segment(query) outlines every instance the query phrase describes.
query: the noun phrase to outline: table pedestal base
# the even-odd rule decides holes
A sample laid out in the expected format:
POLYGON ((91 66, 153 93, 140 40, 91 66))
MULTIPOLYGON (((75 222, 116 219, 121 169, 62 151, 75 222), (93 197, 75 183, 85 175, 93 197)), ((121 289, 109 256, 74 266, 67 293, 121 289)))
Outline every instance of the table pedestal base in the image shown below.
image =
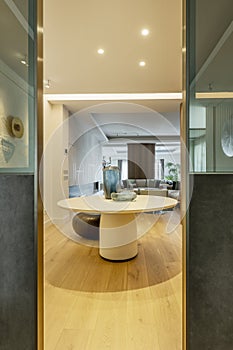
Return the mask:
POLYGON ((138 252, 137 239, 137 232, 136 219, 135 214, 101 214, 100 225, 100 231, 99 250, 100 256, 106 259, 111 260, 127 260, 132 258, 136 256, 138 252))

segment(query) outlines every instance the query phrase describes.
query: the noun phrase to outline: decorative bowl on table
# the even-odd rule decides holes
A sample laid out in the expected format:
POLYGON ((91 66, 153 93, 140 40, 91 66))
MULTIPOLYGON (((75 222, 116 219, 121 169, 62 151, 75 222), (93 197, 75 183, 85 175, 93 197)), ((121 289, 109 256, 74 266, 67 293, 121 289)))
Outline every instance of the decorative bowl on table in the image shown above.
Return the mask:
POLYGON ((111 198, 115 201, 130 201, 134 200, 137 196, 137 194, 135 192, 131 191, 121 191, 123 192, 115 193, 116 192, 111 193, 111 198))

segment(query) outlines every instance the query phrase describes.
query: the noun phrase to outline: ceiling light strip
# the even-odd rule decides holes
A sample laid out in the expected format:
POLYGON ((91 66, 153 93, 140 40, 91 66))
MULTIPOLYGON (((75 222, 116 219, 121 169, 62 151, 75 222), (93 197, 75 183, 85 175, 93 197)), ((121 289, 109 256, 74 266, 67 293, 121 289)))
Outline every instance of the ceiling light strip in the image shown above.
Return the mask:
POLYGON ((198 99, 232 99, 233 97, 233 92, 202 92, 198 93, 198 91, 195 95, 195 98, 198 99))
POLYGON ((51 102, 60 101, 88 101, 119 100, 182 100, 182 94, 183 93, 180 92, 176 93, 129 93, 97 94, 45 94, 45 96, 46 100, 51 102))

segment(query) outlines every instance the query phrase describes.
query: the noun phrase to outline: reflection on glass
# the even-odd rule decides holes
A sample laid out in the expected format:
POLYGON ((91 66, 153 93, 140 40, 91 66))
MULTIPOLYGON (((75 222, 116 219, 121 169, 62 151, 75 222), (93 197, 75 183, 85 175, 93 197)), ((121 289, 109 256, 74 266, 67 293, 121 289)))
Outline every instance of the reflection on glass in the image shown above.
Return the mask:
POLYGON ((188 49, 190 53, 189 70, 190 79, 189 90, 189 148, 191 161, 190 170, 194 172, 231 172, 233 169, 233 142, 232 137, 233 101, 232 97, 233 89, 232 83, 233 79, 232 60, 233 27, 232 16, 232 2, 227 0, 223 0, 220 9, 216 2, 216 6, 211 6, 211 17, 206 21, 205 17, 206 12, 205 1, 191 0, 195 14, 195 19, 191 32, 192 39, 188 49), (223 14, 219 17, 219 11, 223 14))
POLYGON ((225 155, 229 157, 233 157, 233 113, 232 115, 227 117, 223 125, 222 131, 221 142, 222 149, 225 155))
POLYGON ((3 35, 0 36, 0 43, 1 47, 0 56, 0 172, 33 172, 34 168, 34 130, 35 108, 35 94, 34 90, 35 76, 35 39, 33 30, 34 24, 35 26, 33 12, 34 1, 13 1, 0 1, 0 8, 1 18, 5 18, 0 24, 0 30, 3 35))
POLYGON ((189 137, 189 141, 190 153, 192 165, 192 171, 197 172, 205 172, 206 170, 206 130, 204 129, 190 129, 189 137))

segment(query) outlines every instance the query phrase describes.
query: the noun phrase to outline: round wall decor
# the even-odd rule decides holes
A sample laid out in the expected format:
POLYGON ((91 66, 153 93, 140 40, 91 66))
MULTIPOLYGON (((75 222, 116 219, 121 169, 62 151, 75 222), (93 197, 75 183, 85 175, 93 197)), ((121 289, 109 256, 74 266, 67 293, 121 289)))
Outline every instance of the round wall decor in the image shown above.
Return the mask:
POLYGON ((13 135, 17 138, 21 138, 23 136, 24 132, 24 127, 23 123, 21 119, 17 117, 13 117, 12 119, 11 130, 13 135))

